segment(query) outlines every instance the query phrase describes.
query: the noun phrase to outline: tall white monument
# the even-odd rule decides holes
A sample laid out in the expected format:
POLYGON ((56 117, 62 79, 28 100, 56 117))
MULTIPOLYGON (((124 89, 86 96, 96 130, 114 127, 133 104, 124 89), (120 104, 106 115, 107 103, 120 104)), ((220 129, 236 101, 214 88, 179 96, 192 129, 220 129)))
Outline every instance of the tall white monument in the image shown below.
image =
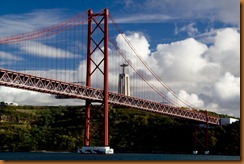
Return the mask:
POLYGON ((122 74, 119 74, 119 80, 118 89, 118 93, 123 94, 129 96, 130 96, 130 84, 129 75, 125 73, 125 67, 129 66, 126 64, 121 64, 123 65, 119 65, 123 68, 123 70, 122 74))

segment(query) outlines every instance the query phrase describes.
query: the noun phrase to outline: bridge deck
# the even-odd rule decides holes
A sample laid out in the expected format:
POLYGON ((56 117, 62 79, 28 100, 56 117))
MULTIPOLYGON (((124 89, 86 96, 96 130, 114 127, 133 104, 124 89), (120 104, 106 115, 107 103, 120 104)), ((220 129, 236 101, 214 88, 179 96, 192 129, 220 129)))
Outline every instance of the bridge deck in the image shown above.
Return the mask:
MULTIPOLYGON (((40 77, 35 76, 18 72, 11 71, 4 69, 0 68, 0 85, 28 90, 58 95, 69 96, 67 97, 96 101, 103 101, 103 90, 100 89, 90 88, 76 84, 59 81, 40 77)), ((184 109, 177 107, 171 106, 156 102, 141 99, 112 92, 109 92, 109 103, 111 104, 124 106, 158 113, 162 114, 186 119, 193 120, 200 122, 207 122, 214 125, 220 125, 220 119, 217 117, 209 116, 202 112, 195 111, 184 109)))

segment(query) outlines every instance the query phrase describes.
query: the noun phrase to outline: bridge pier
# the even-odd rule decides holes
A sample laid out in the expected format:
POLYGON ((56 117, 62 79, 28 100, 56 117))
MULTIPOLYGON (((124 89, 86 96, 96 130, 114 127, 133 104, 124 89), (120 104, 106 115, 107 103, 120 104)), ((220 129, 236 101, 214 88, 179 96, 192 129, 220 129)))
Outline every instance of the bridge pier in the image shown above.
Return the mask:
POLYGON ((114 150, 108 146, 84 146, 76 151, 78 152, 76 153, 89 154, 114 154, 114 150))
POLYGON ((209 148, 209 130, 208 115, 207 110, 206 113, 206 121, 204 129, 205 128, 203 131, 200 126, 196 124, 194 126, 194 135, 193 133, 194 141, 194 147, 193 154, 196 154, 194 155, 198 154, 197 146, 197 142, 198 143, 205 149, 204 154, 207 155, 210 153, 209 148), (198 130, 203 134, 205 139, 205 143, 201 143, 203 142, 197 137, 197 130, 198 130))

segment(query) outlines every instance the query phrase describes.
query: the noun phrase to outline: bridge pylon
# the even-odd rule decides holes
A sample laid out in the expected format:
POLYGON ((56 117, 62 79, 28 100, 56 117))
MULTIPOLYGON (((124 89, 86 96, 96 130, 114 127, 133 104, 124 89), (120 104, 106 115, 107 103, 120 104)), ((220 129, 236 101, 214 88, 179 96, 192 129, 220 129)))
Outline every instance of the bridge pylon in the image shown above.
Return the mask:
POLYGON ((91 79, 94 74, 94 72, 99 71, 103 74, 103 99, 102 104, 104 111, 104 118, 103 122, 104 126, 104 140, 102 146, 90 146, 90 142, 91 138, 90 133, 91 123, 90 125, 91 118, 90 113, 92 100, 86 100, 86 114, 85 127, 84 142, 84 146, 80 149, 78 149, 78 153, 96 153, 113 154, 113 150, 109 146, 109 133, 108 124, 109 124, 108 120, 109 116, 108 93, 108 17, 109 13, 108 9, 104 9, 101 13, 95 13, 91 10, 88 11, 88 32, 87 55, 87 62, 86 85, 87 87, 91 87, 91 79), (103 54, 103 58, 100 62, 96 62, 96 60, 93 60, 93 55, 97 51, 101 51, 99 52, 103 54), (100 39, 96 39, 92 36, 98 29, 103 34, 100 39), (92 70, 92 64, 96 67, 92 70), (103 68, 99 67, 103 64, 103 68))

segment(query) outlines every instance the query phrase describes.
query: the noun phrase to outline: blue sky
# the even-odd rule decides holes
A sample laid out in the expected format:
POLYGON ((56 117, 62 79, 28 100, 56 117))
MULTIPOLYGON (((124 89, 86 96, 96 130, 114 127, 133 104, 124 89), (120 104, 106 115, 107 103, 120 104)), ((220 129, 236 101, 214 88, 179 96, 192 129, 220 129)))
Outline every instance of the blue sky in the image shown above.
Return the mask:
MULTIPOLYGON (((109 9, 110 13, 130 40, 141 51, 142 55, 146 60, 150 61, 156 71, 177 94, 196 105, 216 112, 238 116, 240 115, 240 32, 240 0, 203 0, 205 1, 194 0, 93 0, 0 0, 0 37, 26 32, 59 23, 61 21, 90 9, 95 12, 99 12, 105 8, 109 9)), ((24 104, 31 98, 26 95, 26 99, 18 100, 19 95, 24 93, 15 90, 8 96, 0 96, 4 101, 13 101, 17 103, 24 104)), ((44 96, 42 104, 62 103, 44 96)), ((6 89, 1 86, 0 90, 3 94, 6 89)), ((118 39, 118 45, 122 42, 117 35, 118 39)), ((33 100, 32 103, 39 103, 33 100)))
MULTIPOLYGON (((139 0, 91 0, 34 0, 36 1, 28 0, 0 0, 0 16, 23 15, 23 21, 31 21, 27 18, 36 17, 33 13, 43 13, 48 12, 50 16, 59 17, 54 21, 57 21, 68 18, 91 8, 94 12, 98 12, 106 8, 108 8, 111 14, 117 22, 121 23, 120 27, 125 31, 138 31, 143 32, 150 41, 152 48, 155 48, 156 44, 161 43, 169 43, 178 40, 182 40, 190 36, 209 44, 211 44, 210 38, 213 34, 215 29, 227 27, 234 27, 239 29, 240 26, 238 14, 240 11, 239 7, 240 2, 237 0, 230 1, 226 0, 217 1, 207 0, 201 2, 197 2, 196 0, 171 1, 165 0, 147 0, 143 1, 139 0), (209 36, 208 40, 204 37, 202 37, 203 33, 209 36)), ((38 24, 33 25, 33 28, 42 27, 42 22, 38 24)), ((44 28, 47 24, 43 24, 44 28)), ((51 24, 52 18, 49 23, 51 24)))

